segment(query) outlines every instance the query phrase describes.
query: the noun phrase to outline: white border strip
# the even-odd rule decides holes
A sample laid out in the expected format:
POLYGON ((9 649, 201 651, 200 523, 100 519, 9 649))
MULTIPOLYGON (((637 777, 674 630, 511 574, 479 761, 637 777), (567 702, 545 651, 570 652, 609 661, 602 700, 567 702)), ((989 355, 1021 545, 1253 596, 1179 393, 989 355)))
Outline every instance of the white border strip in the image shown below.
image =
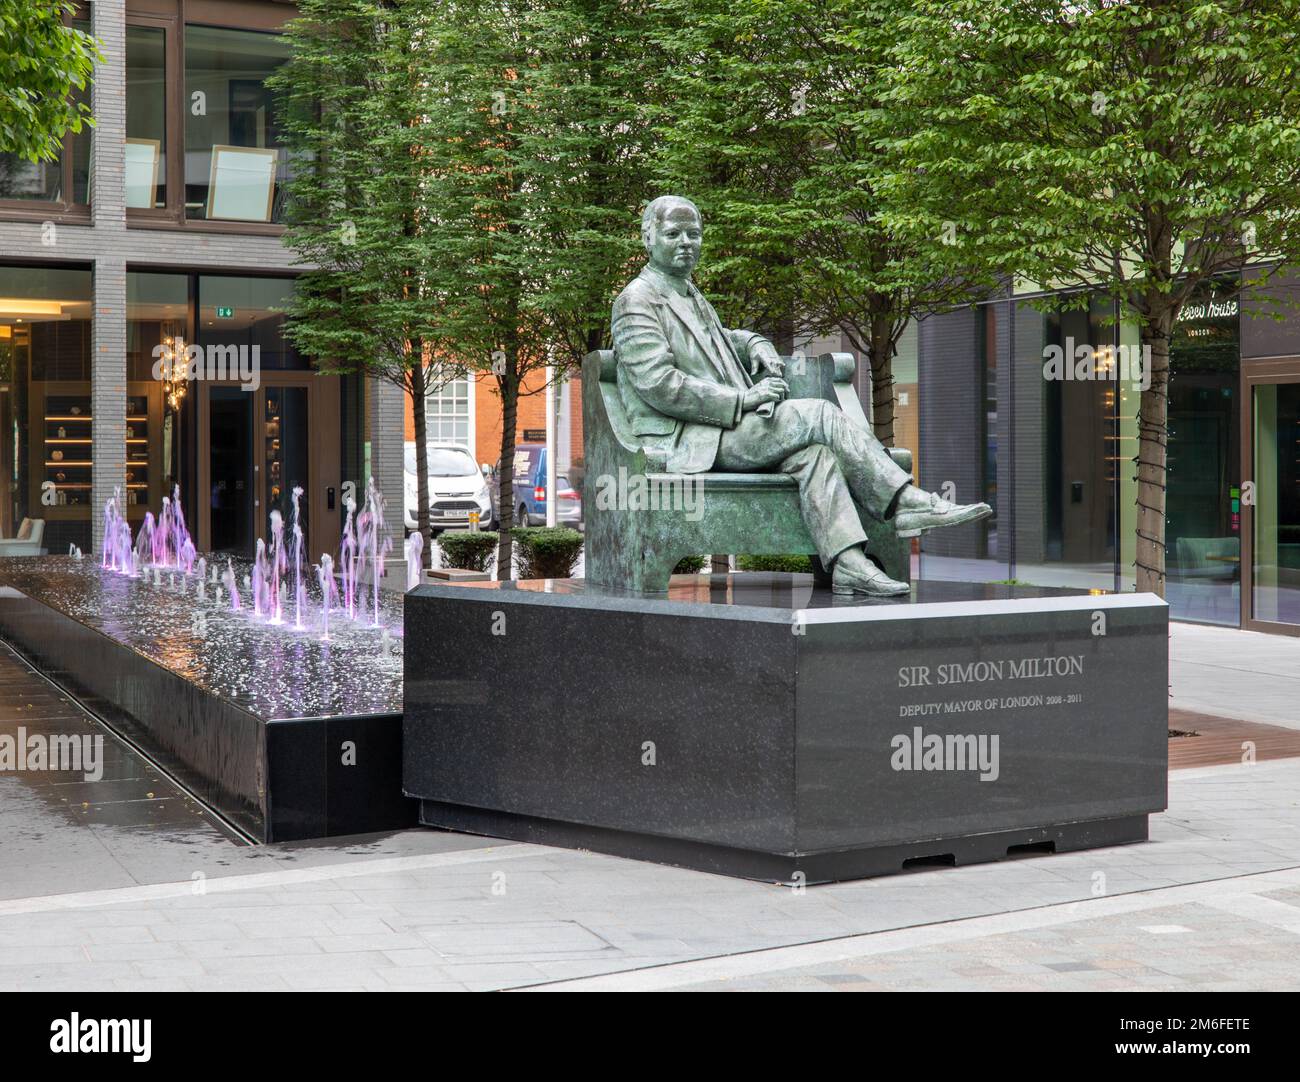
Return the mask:
POLYGON ((1018 615, 1036 612, 1048 613, 1086 611, 1101 609, 1139 609, 1168 610, 1167 603, 1152 593, 1130 593, 1074 596, 926 603, 850 606, 796 610, 794 617, 806 625, 839 623, 936 619, 970 616, 1018 615))

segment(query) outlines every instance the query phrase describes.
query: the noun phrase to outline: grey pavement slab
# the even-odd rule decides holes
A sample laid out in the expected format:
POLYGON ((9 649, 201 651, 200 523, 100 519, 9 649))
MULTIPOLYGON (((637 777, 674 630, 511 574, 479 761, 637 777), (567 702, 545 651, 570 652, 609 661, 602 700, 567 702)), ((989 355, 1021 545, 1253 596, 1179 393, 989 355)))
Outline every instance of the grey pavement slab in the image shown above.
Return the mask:
MULTIPOLYGON (((444 850, 376 856, 375 842, 344 846, 348 858, 322 862, 250 861, 196 886, 188 879, 0 902, 0 941, 22 944, 0 969, 0 987, 142 987, 150 981, 213 989, 473 989, 581 986, 586 979, 621 987, 652 979, 666 987, 717 986, 936 988, 1215 987, 1254 979, 1266 986, 1293 987, 1300 949, 1288 922, 1299 888, 1300 848, 1300 759, 1182 771, 1172 776, 1170 813, 1152 818, 1153 841, 1144 844, 795 890, 582 852, 445 837, 444 850), (718 976, 692 969, 787 952, 848 951, 848 960, 784 959, 773 970, 718 976), (902 935, 918 963, 894 966, 893 953, 843 945, 880 942, 902 935), (923 939, 967 926, 960 948, 923 939), (1187 900, 1178 891, 1230 889, 1230 894, 1187 900), (1259 839, 1251 827, 1261 816, 1279 829, 1259 839), (1119 914, 1088 916, 1097 905, 1121 905, 1119 914)), ((403 850, 402 834, 377 844, 403 850)))
POLYGON ((1170 624, 1170 673, 1172 706, 1223 717, 1300 729, 1300 637, 1256 633, 1230 628, 1176 622, 1170 624))

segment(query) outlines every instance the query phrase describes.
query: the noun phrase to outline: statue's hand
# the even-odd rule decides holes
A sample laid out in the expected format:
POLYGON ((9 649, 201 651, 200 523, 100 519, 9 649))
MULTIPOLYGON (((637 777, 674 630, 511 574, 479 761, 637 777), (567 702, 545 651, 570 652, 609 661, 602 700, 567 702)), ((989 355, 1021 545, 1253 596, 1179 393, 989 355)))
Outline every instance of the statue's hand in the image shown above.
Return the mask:
POLYGON ((785 363, 776 349, 771 343, 763 342, 757 346, 757 355, 755 359, 758 363, 759 369, 766 372, 772 376, 780 378, 784 375, 785 363))
POLYGON ((785 381, 779 378, 771 377, 762 380, 746 391, 743 401, 742 408, 744 412, 751 412, 764 403, 781 401, 789 394, 789 388, 785 381))

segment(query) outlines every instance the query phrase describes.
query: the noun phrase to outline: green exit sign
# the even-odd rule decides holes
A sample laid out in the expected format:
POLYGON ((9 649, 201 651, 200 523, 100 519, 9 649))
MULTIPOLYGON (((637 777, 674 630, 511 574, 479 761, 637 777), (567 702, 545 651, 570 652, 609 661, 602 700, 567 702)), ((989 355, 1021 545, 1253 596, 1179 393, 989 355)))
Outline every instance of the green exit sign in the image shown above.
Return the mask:
POLYGON ((229 319, 234 317, 234 311, 233 307, 217 306, 215 310, 217 318, 229 319))

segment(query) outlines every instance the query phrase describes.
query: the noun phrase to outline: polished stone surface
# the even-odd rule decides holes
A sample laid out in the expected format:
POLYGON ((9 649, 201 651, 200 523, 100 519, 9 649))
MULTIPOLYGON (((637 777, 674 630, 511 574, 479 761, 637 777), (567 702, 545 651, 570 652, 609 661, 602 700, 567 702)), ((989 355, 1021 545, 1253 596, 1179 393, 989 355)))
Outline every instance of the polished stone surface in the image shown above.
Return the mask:
MULTIPOLYGON (((656 611, 667 601, 715 606, 777 609, 786 614, 796 610, 834 608, 842 610, 892 608, 900 606, 968 602, 979 602, 1089 596, 1086 591, 1008 584, 941 581, 919 581, 912 583, 910 595, 890 598, 843 597, 814 584, 812 575, 756 572, 740 572, 725 574, 673 575, 666 597, 643 599, 644 611, 656 611)), ((641 600, 640 595, 594 584, 580 579, 547 579, 500 582, 495 580, 465 583, 466 587, 527 595, 544 594, 554 598, 572 598, 599 608, 608 603, 622 609, 632 600, 641 600)))
POLYGON ((872 851, 871 868, 926 856, 987 859, 1017 845, 1054 844, 1060 849, 1144 838, 1146 814, 1165 807, 1167 608, 1155 597, 956 583, 919 583, 908 599, 843 605, 799 576, 739 575, 679 577, 663 600, 629 597, 574 581, 422 587, 407 596, 404 789, 422 800, 422 821, 434 825, 598 848, 744 874, 767 875, 775 865, 753 855, 781 857, 790 872, 817 866, 831 879, 872 851), (985 782, 971 769, 896 769, 896 739, 930 736, 998 738, 999 770, 985 782), (978 677, 942 681, 940 666, 977 666, 978 677), (1033 676, 1058 658, 1077 659, 1062 676, 1033 676), (984 835, 983 850, 927 844, 984 835), (901 674, 928 665, 933 686, 901 674))

